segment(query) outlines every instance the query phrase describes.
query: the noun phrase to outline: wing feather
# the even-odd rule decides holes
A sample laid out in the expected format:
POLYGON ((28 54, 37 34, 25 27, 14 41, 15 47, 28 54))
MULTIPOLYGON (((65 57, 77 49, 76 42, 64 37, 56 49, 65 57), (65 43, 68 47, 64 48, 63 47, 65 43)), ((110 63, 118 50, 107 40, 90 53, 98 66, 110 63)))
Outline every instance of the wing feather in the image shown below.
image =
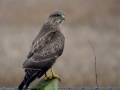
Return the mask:
POLYGON ((46 64, 50 63, 51 60, 53 60, 53 63, 55 61, 57 57, 58 57, 62 54, 64 46, 64 35, 59 31, 55 31, 57 32, 52 32, 37 40, 35 40, 37 41, 33 43, 30 51, 25 62, 23 64, 23 68, 34 68, 39 69, 44 67, 45 65, 46 67, 46 64))

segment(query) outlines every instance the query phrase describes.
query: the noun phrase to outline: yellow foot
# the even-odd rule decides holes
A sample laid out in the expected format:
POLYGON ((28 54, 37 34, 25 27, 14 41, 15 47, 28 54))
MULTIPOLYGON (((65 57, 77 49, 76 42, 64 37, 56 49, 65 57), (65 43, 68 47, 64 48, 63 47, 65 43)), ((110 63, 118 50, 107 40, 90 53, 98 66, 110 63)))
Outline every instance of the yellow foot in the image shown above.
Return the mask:
POLYGON ((47 80, 52 79, 52 76, 46 76, 45 75, 44 80, 47 80))
POLYGON ((61 83, 61 80, 59 76, 57 75, 54 75, 50 76, 45 76, 44 79, 45 81, 48 80, 55 78, 59 78, 58 79, 61 83))
POLYGON ((59 76, 55 74, 54 75, 53 73, 52 78, 57 78, 61 83, 61 80, 59 76))
POLYGON ((47 76, 47 73, 45 73, 45 75, 44 80, 48 80, 52 78, 52 76, 47 76))
POLYGON ((52 78, 59 78, 59 76, 55 74, 54 75, 53 73, 52 78))
POLYGON ((58 79, 61 83, 61 80, 59 76, 54 73, 53 68, 51 68, 52 77, 54 78, 58 78, 58 79))
POLYGON ((53 68, 51 68, 51 70, 52 76, 47 76, 46 72, 45 75, 44 81, 45 80, 49 80, 50 79, 57 78, 61 83, 61 80, 59 76, 54 73, 53 68))

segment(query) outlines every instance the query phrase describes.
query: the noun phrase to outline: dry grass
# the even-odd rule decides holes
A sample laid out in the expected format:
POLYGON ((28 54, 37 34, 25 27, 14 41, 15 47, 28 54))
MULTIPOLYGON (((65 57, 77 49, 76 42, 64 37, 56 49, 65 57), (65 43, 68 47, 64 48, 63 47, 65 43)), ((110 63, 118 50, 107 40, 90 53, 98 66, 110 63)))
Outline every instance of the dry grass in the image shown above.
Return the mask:
MULTIPOLYGON (((52 0, 48 2, 46 0, 42 1, 38 0, 27 0, 23 1, 9 0, 0 0, 0 87, 5 86, 10 87, 18 86, 22 80, 24 75, 24 72, 22 68, 22 64, 29 50, 32 41, 39 31, 43 23, 47 18, 50 13, 56 10, 61 10, 65 12, 66 16, 66 20, 63 26, 63 31, 66 37, 66 41, 65 48, 63 55, 59 58, 54 66, 57 74, 61 77, 62 81, 59 85, 63 87, 70 86, 77 87, 86 86, 91 87, 95 86, 94 60, 94 55, 92 49, 89 44, 88 39, 94 47, 96 53, 97 59, 97 64, 98 82, 99 86, 120 86, 120 67, 119 63, 120 57, 120 7, 120 1, 118 0, 69 0, 69 2, 64 0, 56 0, 58 1, 52 0)), ((31 84, 31 85, 35 84, 38 80, 31 84)))

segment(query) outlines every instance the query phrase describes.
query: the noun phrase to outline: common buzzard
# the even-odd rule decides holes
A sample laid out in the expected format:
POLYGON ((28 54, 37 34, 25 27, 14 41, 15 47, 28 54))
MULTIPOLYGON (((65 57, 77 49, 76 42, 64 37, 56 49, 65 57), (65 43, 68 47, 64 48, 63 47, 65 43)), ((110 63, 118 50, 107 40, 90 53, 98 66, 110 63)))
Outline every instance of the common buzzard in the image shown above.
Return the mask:
POLYGON ((55 74, 52 68, 53 65, 58 57, 61 56, 62 53, 64 48, 64 44, 65 38, 62 32, 61 25, 64 20, 65 20, 65 16, 63 12, 61 11, 54 11, 45 22, 42 27, 40 31, 36 37, 33 41, 28 54, 24 63, 23 62, 23 67, 25 70, 25 75, 23 80, 19 86, 19 90, 22 90, 23 88, 27 89, 31 82, 35 80, 37 78, 39 78, 45 74, 45 80, 52 78, 56 78, 60 79, 58 75, 55 74), (51 70, 52 76, 47 76, 46 72, 47 72, 50 68, 51 70))

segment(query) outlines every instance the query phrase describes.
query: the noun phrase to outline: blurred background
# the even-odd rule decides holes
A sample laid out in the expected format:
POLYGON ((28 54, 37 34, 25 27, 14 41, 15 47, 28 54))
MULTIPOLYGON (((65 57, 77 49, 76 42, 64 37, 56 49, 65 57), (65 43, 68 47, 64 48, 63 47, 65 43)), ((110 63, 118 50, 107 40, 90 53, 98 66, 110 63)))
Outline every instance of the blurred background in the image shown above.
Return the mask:
MULTIPOLYGON (((57 61, 54 66, 55 73, 60 76, 62 81, 59 85, 61 87, 65 87, 69 86, 74 87, 79 87, 83 86, 90 87, 95 87, 94 55, 93 51, 88 41, 90 41, 94 47, 97 59, 97 67, 98 81, 98 85, 103 87, 112 86, 117 87, 115 86, 120 86, 120 0, 63 0, 0 0, 0 87, 14 87, 19 85, 23 79, 24 75, 24 70, 22 69, 22 65, 30 48, 32 42, 40 30, 43 24, 48 17, 53 11, 57 10, 61 10, 65 13, 66 19, 62 26, 63 32, 66 38, 65 47, 63 54, 57 61)), ((32 86, 40 80, 36 79, 31 85, 32 86)), ((48 74, 52 74, 49 71, 48 74)))

